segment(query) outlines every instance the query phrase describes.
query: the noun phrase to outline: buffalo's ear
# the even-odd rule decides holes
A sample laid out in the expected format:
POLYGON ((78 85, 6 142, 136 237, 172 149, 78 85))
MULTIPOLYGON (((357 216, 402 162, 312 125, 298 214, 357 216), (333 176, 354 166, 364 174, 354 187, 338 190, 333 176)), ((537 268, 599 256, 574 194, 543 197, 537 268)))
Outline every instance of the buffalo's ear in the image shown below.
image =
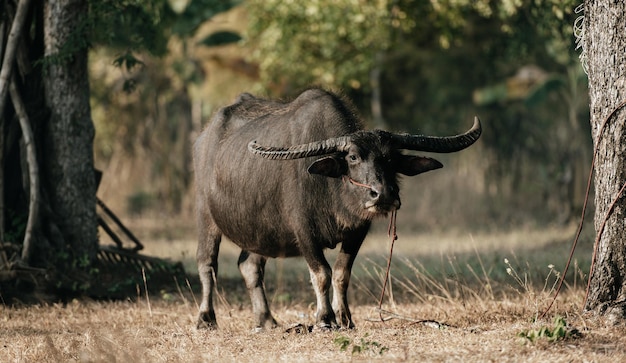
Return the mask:
POLYGON ((402 174, 409 176, 413 176, 422 173, 432 170, 438 169, 444 166, 438 161, 434 159, 420 156, 400 155, 398 160, 396 172, 402 174))
POLYGON ((321 158, 315 161, 309 166, 308 171, 311 174, 316 174, 334 178, 342 177, 347 171, 342 162, 331 156, 326 156, 328 157, 321 158))

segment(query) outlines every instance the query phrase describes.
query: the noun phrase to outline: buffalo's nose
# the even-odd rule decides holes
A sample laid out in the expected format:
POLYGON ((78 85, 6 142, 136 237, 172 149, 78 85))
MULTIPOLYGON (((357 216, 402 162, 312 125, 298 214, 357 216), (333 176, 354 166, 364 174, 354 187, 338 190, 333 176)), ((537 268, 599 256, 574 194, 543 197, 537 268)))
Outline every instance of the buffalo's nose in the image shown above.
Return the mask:
POLYGON ((372 202, 375 202, 379 200, 380 196, 380 191, 375 187, 371 187, 370 190, 369 194, 372 202))

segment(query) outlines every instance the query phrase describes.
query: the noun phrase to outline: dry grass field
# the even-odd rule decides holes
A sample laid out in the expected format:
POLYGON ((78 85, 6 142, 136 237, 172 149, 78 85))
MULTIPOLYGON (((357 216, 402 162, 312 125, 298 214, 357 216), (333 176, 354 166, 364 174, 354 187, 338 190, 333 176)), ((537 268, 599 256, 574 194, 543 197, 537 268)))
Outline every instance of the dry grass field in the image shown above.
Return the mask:
MULTIPOLYGON (((122 301, 73 300, 66 303, 30 305, 0 305, 0 362, 245 362, 374 361, 527 362, 531 361, 580 362, 626 361, 626 328, 581 312, 592 237, 584 236, 565 287, 547 318, 536 319, 549 302, 559 271, 564 266, 575 227, 571 227, 478 234, 452 233, 420 236, 403 231, 395 245, 391 274, 392 288, 387 293, 380 313, 378 303, 389 245, 386 236, 376 233, 367 241, 355 265, 350 297, 356 330, 327 332, 297 328, 313 324, 314 298, 306 267, 301 260, 272 260, 268 265, 266 283, 273 312, 282 327, 258 333, 253 333, 250 303, 235 265, 238 250, 227 241, 222 250, 216 307, 219 326, 217 331, 195 330, 197 285, 193 278, 171 289, 147 294, 144 286, 137 286, 137 295, 122 301)), ((166 239, 152 238, 145 232, 146 253, 182 261, 193 276, 194 241, 176 236, 166 239)))

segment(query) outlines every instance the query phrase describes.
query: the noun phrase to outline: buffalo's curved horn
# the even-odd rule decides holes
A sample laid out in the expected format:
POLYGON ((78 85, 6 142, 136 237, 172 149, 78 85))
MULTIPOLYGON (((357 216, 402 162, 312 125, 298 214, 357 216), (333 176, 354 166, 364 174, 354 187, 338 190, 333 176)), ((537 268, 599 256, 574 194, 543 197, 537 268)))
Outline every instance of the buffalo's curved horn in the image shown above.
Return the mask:
POLYGON ((347 151, 351 142, 351 136, 343 136, 314 142, 286 147, 279 147, 259 145, 256 141, 251 141, 248 145, 248 150, 253 153, 269 159, 283 159, 281 160, 304 158, 308 157, 326 155, 338 152, 347 151))
POLYGON ((479 118, 475 116, 473 125, 467 132, 455 136, 441 137, 426 136, 422 135, 398 134, 391 135, 393 146, 398 149, 402 149, 427 152, 446 153, 456 152, 464 149, 468 147, 478 140, 482 132, 482 128, 479 118))

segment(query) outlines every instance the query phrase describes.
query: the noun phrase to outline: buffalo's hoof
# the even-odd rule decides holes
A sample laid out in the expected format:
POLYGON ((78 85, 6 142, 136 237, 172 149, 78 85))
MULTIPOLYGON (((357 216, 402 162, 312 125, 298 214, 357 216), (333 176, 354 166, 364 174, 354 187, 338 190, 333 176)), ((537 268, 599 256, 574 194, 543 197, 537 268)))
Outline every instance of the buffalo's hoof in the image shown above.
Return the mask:
POLYGON ((305 334, 310 333, 312 332, 314 327, 309 325, 305 325, 301 323, 300 323, 293 325, 286 329, 284 333, 297 334, 305 334))
POLYGON ((351 330, 355 329, 355 325, 351 322, 350 323, 346 325, 344 324, 341 325, 340 330, 351 330))
POLYGON ((198 319, 196 327, 199 329, 215 330, 218 328, 214 313, 213 314, 209 313, 201 313, 198 319))
POLYGON ((210 322, 199 320, 196 325, 197 329, 216 330, 218 327, 216 323, 214 322, 210 322))
POLYGON ((269 328, 269 329, 273 329, 278 327, 278 324, 271 314, 267 313, 269 314, 262 315, 258 318, 256 326, 253 328, 253 332, 258 333, 263 331, 269 328))
POLYGON ((314 326, 314 331, 325 332, 335 331, 339 330, 339 326, 335 323, 331 323, 322 322, 318 323, 314 326))

